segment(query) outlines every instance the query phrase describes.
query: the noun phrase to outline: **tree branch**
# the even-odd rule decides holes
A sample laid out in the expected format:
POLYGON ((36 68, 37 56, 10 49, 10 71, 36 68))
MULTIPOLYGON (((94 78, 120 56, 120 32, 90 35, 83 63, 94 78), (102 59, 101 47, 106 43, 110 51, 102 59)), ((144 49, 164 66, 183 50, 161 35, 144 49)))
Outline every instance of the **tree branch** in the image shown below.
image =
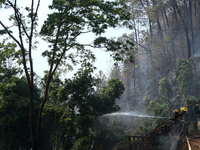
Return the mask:
POLYGON ((128 36, 122 36, 131 40, 135 43, 143 48, 148 52, 151 53, 151 50, 150 50, 137 42, 128 36))
POLYGON ((20 23, 22 26, 22 28, 24 32, 28 39, 29 37, 29 36, 24 25, 22 21, 20 12, 19 11, 16 6, 16 0, 15 1, 15 5, 13 5, 9 0, 8 2, 12 8, 13 8, 15 13, 17 13, 17 16, 19 17, 16 18, 20 23))
POLYGON ((32 40, 33 36, 34 22, 35 22, 33 18, 35 18, 33 16, 33 12, 34 0, 32 0, 31 9, 31 30, 29 38, 29 59, 31 74, 31 84, 33 87, 33 76, 34 76, 33 72, 33 68, 32 53, 32 40))
POLYGON ((40 3, 40 0, 38 0, 38 3, 36 9, 35 15, 33 19, 35 22, 35 20, 37 16, 38 11, 40 3))
POLYGON ((5 29, 6 33, 8 33, 8 35, 19 45, 20 49, 22 46, 18 40, 10 33, 5 25, 0 21, 1 26, 5 29))
POLYGON ((20 97, 21 98, 27 102, 29 105, 29 101, 25 98, 22 96, 17 96, 15 97, 20 97))

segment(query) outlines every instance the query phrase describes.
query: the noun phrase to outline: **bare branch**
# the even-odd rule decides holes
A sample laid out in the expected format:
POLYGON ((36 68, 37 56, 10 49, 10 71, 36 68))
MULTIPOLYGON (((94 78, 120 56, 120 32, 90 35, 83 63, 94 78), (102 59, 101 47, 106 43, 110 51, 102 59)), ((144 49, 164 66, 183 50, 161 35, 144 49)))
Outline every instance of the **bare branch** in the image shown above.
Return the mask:
POLYGON ((35 20, 37 16, 38 11, 40 3, 40 0, 38 0, 38 3, 36 9, 35 15, 33 19, 35 22, 35 20))
POLYGON ((25 98, 22 96, 17 96, 15 97, 20 97, 21 98, 27 102, 29 105, 29 101, 25 98))
POLYGON ((22 28, 24 32, 28 39, 29 37, 29 36, 24 25, 22 21, 20 12, 19 11, 16 6, 16 0, 15 0, 15 4, 13 5, 9 0, 8 2, 12 8, 13 8, 15 13, 17 13, 17 16, 19 17, 16 18, 20 23, 22 26, 22 28))
POLYGON ((0 21, 0 23, 4 29, 5 29, 8 34, 19 46, 21 49, 22 46, 18 40, 10 33, 5 25, 0 21))
POLYGON ((92 32, 92 30, 87 30, 89 31, 81 32, 80 31, 81 34, 88 33, 92 32))
POLYGON ((64 49, 62 54, 60 58, 52 72, 52 76, 54 74, 62 59, 66 52, 67 51, 72 48, 70 46, 69 48, 65 49, 67 48, 64 49))
MULTIPOLYGON (((54 74, 62 59, 66 52, 67 51, 73 47, 74 46, 71 46, 67 48, 68 45, 71 45, 69 44, 73 41, 71 41, 68 43, 66 42, 68 38, 68 34, 65 39, 65 47, 63 49, 62 56, 61 54, 60 58, 52 72, 52 76, 54 74)), ((75 38, 79 37, 78 36, 78 35, 74 37, 75 38)))
POLYGON ((126 35, 122 36, 123 37, 127 38, 131 40, 138 45, 143 48, 148 52, 151 53, 151 50, 150 50, 137 42, 128 36, 124 36, 126 35))

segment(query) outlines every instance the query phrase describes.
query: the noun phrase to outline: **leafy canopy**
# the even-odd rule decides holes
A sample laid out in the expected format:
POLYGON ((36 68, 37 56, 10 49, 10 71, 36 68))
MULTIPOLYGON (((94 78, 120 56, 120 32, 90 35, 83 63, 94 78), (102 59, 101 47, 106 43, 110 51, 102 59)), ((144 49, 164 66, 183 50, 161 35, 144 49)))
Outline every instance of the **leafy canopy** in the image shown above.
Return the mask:
MULTIPOLYGON (((130 14, 124 10, 127 8, 126 1, 119 1, 89 0, 53 0, 52 4, 48 7, 53 10, 53 13, 48 15, 47 19, 44 23, 40 32, 43 37, 49 44, 50 49, 43 52, 43 56, 47 57, 50 64, 60 62, 64 65, 66 59, 70 60, 74 63, 78 63, 75 60, 75 56, 79 55, 85 51, 85 45, 94 48, 99 48, 104 49, 107 51, 115 52, 110 55, 113 55, 115 60, 123 60, 122 54, 126 53, 128 54, 132 47, 129 49, 124 50, 122 43, 113 39, 109 39, 101 35, 110 27, 114 28, 120 25, 128 25, 128 21, 130 18, 130 14), (93 33, 96 37, 92 43, 86 44, 81 43, 77 40, 79 36, 88 33, 93 33), (77 49, 77 53, 70 53, 66 55, 64 54, 71 49, 77 49)), ((134 46, 130 41, 127 45, 134 46)), ((132 56, 130 56, 130 60, 132 60, 132 56)))
MULTIPOLYGON (((60 70, 62 65, 71 68, 73 67, 69 65, 72 61, 73 64, 81 63, 89 67, 95 60, 94 54, 85 47, 99 48, 104 50, 110 52, 115 60, 124 60, 124 56, 127 54, 126 58, 133 59, 129 52, 134 48, 131 48, 135 45, 128 41, 123 43, 114 39, 110 39, 101 35, 110 27, 124 26, 131 27, 128 22, 130 18, 130 14, 125 10, 127 9, 126 0, 117 0, 113 1, 101 0, 53 0, 51 5, 48 7, 53 11, 48 16, 41 29, 40 33, 38 33, 36 29, 38 22, 38 13, 40 2, 32 0, 30 7, 25 6, 24 8, 19 6, 19 1, 1 0, 0 3, 1 7, 8 9, 12 9, 13 13, 8 20, 12 21, 12 25, 8 27, 7 23, 0 19, 0 24, 3 30, 0 30, 0 35, 5 33, 20 47, 20 57, 17 58, 18 62, 23 65, 23 71, 26 77, 29 110, 25 111, 31 115, 29 115, 30 123, 30 137, 33 150, 37 150, 39 145, 42 140, 40 133, 41 126, 44 123, 42 119, 43 110, 47 102, 57 98, 57 96, 63 96, 60 92, 61 89, 57 89, 59 82, 53 86, 52 81, 56 79, 55 75, 59 68, 60 70), (47 58, 50 67, 45 78, 42 86, 46 88, 41 93, 43 99, 41 103, 36 105, 34 95, 34 85, 36 77, 34 71, 34 60, 32 56, 32 52, 36 46, 34 39, 38 34, 49 44, 49 48, 42 53, 43 56, 47 58), (78 37, 87 33, 93 33, 96 37, 92 43, 83 44, 78 41, 78 37), (34 109, 39 108, 38 115, 34 115, 34 109), (49 91, 57 88, 56 92, 49 91), (90 58, 93 62, 87 62, 90 58), (75 59, 79 56, 81 60, 75 59)), ((83 81, 79 82, 79 79, 75 80, 67 80, 66 93, 69 93, 64 97, 69 98, 70 94, 72 99, 71 104, 69 102, 69 109, 72 115, 72 121, 75 116, 74 111, 75 106, 79 107, 79 111, 82 115, 79 119, 86 118, 86 120, 91 120, 89 113, 93 112, 97 115, 107 112, 117 110, 117 107, 113 106, 115 98, 119 96, 116 92, 122 93, 115 88, 123 89, 121 83, 112 81, 111 84, 112 88, 108 87, 109 90, 104 89, 100 96, 91 95, 92 88, 91 85, 84 83, 94 83, 93 81, 89 82, 91 78, 83 78, 83 81), (98 110, 94 111, 97 106, 90 102, 94 96, 99 102, 100 106, 106 106, 104 111, 98 110), (113 90, 114 95, 109 95, 106 93, 112 93, 113 90), (83 92, 79 90, 82 88, 83 92), (88 87, 91 90, 87 90, 88 87)), ((86 125, 81 133, 82 134, 88 133, 88 125, 86 125)), ((60 102, 67 99, 63 99, 57 102, 60 102)), ((84 119, 83 120, 79 122, 84 122, 84 119)), ((64 85, 61 82, 60 85, 64 85)))
MULTIPOLYGON (((97 90, 96 85, 98 84, 99 80, 93 77, 92 74, 93 70, 92 66, 91 66, 84 70, 80 69, 75 76, 71 79, 66 79, 65 82, 61 83, 62 87, 58 87, 55 83, 51 83, 50 88, 50 94, 54 99, 47 102, 44 109, 44 119, 51 115, 51 118, 58 128, 57 130, 54 130, 52 135, 56 135, 55 141, 60 144, 62 148, 67 149, 78 146, 80 150, 81 149, 85 149, 88 143, 90 143, 94 140, 94 136, 91 132, 93 122, 97 117, 107 113, 115 112, 115 111, 119 110, 119 106, 115 105, 115 99, 120 97, 123 92, 124 88, 122 82, 116 79, 113 79, 107 82, 107 85, 103 86, 101 89, 97 90), (91 134, 93 135, 93 139, 91 138, 91 134)), ((59 80, 57 76, 54 79, 54 81, 59 80)))

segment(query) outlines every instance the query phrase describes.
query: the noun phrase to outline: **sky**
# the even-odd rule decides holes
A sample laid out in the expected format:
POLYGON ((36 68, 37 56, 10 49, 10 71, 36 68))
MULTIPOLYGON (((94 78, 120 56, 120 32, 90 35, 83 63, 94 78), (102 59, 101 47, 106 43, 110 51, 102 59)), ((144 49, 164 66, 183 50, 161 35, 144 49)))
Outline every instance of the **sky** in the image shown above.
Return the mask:
MULTIPOLYGON (((41 78, 44 74, 44 70, 48 70, 48 65, 46 59, 41 56, 41 53, 48 48, 48 44, 41 40, 39 40, 39 43, 36 50, 33 51, 34 70, 41 78)), ((97 59, 94 65, 97 69, 95 72, 95 74, 99 72, 101 70, 106 74, 108 74, 110 69, 112 66, 114 62, 113 61, 109 54, 100 50, 96 50, 95 48, 94 52, 97 59)), ((38 12, 39 20, 38 32, 41 27, 44 21, 47 17, 47 13, 48 15, 50 13, 50 9, 49 11, 47 6, 51 4, 51 0, 41 0, 39 10, 38 12)), ((111 29, 112 28, 108 29, 104 35, 104 36, 109 37, 119 37, 125 33, 129 34, 131 31, 127 29, 123 28, 119 28, 111 29)), ((0 9, 0 16, 4 16, 5 17, 1 17, 0 20, 9 26, 9 22, 7 21, 9 16, 12 12, 13 11, 2 9, 0 9)), ((90 34, 85 35, 81 36, 77 39, 81 41, 81 43, 91 43, 92 39, 94 39, 94 35, 90 34)), ((30 1, 28 0, 25 1, 19 0, 20 5, 26 6, 30 6, 30 1)), ((68 72, 66 76, 68 78, 70 78, 72 75, 73 77, 74 72, 68 72)), ((76 66, 75 68, 75 72, 77 70, 76 66)), ((1 27, 0 27, 1 30, 3 28, 1 27)), ((3 39, 1 38, 0 38, 1 41, 3 39)), ((36 1, 35 4, 36 6, 36 1)))

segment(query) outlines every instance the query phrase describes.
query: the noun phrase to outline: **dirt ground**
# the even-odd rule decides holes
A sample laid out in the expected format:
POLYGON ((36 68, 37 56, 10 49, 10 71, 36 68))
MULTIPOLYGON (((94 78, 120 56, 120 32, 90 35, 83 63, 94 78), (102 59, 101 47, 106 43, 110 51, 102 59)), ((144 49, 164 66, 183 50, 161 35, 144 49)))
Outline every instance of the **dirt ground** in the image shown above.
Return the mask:
MULTIPOLYGON (((189 140, 189 144, 190 144, 192 150, 200 150, 200 135, 191 135, 193 136, 188 136, 189 140)), ((185 136, 181 136, 179 142, 179 149, 182 150, 189 150, 186 137, 185 136)))
POLYGON ((191 149, 198 150, 196 149, 200 150, 200 135, 194 135, 189 137, 189 141, 191 145, 193 148, 191 149))

